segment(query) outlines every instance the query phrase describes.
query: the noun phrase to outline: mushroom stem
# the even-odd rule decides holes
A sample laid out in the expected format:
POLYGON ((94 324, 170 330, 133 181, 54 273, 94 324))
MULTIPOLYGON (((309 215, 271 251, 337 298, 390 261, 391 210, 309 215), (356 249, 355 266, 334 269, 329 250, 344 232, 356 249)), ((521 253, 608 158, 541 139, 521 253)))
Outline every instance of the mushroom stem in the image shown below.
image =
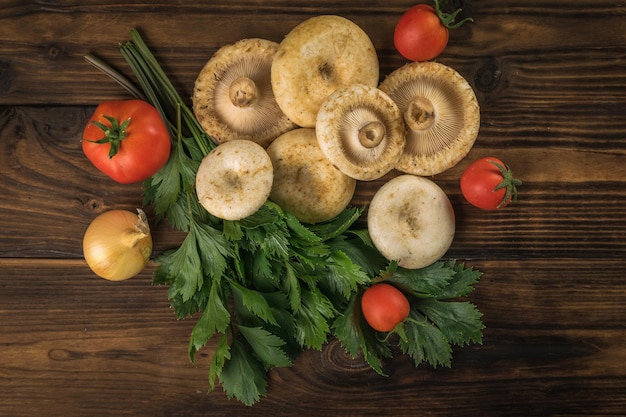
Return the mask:
POLYGON ((240 77, 231 83, 229 90, 229 96, 232 103, 236 106, 242 108, 251 106, 256 101, 258 94, 258 90, 254 81, 247 77, 240 77))
POLYGON ((364 124, 359 130, 358 135, 359 143, 366 148, 373 148, 379 145, 385 137, 386 131, 385 125, 379 121, 371 121, 364 124))
POLYGON ((416 131, 425 130, 431 127, 435 120, 435 110, 431 101, 426 98, 420 97, 416 97, 410 101, 404 114, 404 118, 406 123, 411 130, 416 131))

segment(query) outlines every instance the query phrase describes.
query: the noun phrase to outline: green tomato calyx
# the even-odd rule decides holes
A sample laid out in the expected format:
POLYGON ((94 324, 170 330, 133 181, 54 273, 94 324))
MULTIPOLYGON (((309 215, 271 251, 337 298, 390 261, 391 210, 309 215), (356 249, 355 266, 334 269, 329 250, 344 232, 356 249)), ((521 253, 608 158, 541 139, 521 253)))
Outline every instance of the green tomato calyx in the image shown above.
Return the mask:
POLYGON ((445 13, 442 9, 440 4, 440 0, 434 0, 436 13, 440 20, 443 25, 448 29, 457 29, 461 27, 465 23, 469 21, 473 23, 473 18, 465 18, 459 22, 455 22, 458 15, 462 10, 462 8, 457 9, 452 13, 445 13))
POLYGON ((509 167, 496 162, 491 160, 488 161, 496 166, 500 172, 504 180, 496 186, 493 191, 496 191, 505 188, 506 192, 504 197, 500 203, 498 204, 497 208, 501 208, 509 201, 516 201, 518 193, 517 187, 522 185, 522 181, 513 177, 513 174, 509 167))
POLYGON ((128 136, 126 131, 131 121, 130 117, 120 124, 117 119, 111 116, 103 115, 103 117, 110 123, 110 127, 98 121, 93 121, 93 124, 102 130, 105 136, 97 141, 93 141, 93 143, 103 144, 110 143, 109 159, 113 158, 118 152, 122 141, 128 136))

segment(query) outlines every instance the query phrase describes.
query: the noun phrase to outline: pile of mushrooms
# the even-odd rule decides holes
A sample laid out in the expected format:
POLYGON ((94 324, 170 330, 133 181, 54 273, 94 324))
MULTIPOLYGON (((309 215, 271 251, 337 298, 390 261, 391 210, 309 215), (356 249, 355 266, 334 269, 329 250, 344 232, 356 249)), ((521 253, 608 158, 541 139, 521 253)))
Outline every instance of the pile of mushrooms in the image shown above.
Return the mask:
POLYGON ((467 155, 477 137, 480 123, 479 106, 472 88, 462 76, 450 67, 434 62, 413 62, 396 69, 379 83, 379 64, 376 50, 367 34, 353 22, 337 15, 322 15, 307 19, 292 29, 280 43, 259 39, 244 39, 221 48, 210 58, 196 79, 193 96, 193 110, 202 126, 218 145, 202 162, 195 182, 200 202, 209 212, 224 219, 237 220, 254 213, 268 198, 303 222, 313 224, 332 219, 350 204, 358 181, 373 181, 395 171, 399 174, 377 190, 368 209, 367 222, 372 241, 383 256, 406 268, 421 268, 439 260, 449 248, 455 233, 454 211, 447 196, 435 182, 427 178, 451 168, 467 155))

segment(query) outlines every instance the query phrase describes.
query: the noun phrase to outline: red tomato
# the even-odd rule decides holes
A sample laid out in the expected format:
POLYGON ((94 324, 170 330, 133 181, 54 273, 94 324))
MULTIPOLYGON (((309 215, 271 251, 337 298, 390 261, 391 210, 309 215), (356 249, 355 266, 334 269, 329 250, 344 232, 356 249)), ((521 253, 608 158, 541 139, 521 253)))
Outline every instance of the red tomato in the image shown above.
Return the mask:
POLYGON ((361 308, 366 321, 374 329, 381 332, 387 332, 392 330, 400 323, 407 318, 410 312, 410 306, 407 298, 402 292, 392 285, 384 283, 380 283, 372 286, 365 291, 361 300, 361 308))
POLYGON ((116 181, 123 184, 135 183, 147 179, 157 172, 168 160, 171 150, 171 144, 169 132, 158 111, 149 103, 139 100, 127 100, 123 101, 108 101, 100 104, 88 122, 83 133, 82 148, 88 159, 101 171, 116 181))
POLYGON ((409 8, 400 19, 397 24, 394 33, 394 44, 399 53, 407 59, 414 61, 425 61, 430 60, 438 56, 445 48, 448 42, 449 36, 449 31, 442 23, 432 6, 421 4, 409 8))
POLYGON ((456 29, 466 22, 473 19, 466 18, 455 24, 455 20, 461 9, 457 10, 451 14, 445 13, 440 9, 439 0, 435 0, 435 8, 425 4, 419 4, 412 7, 405 12, 397 23, 394 33, 394 45, 400 54, 411 61, 428 61, 440 55, 447 45, 449 38, 449 29, 456 29))
POLYGON ((460 188, 466 200, 473 205, 481 209, 492 210, 499 209, 505 207, 513 200, 517 198, 517 186, 522 185, 521 181, 514 178, 511 171, 500 159, 492 157, 484 157, 472 163, 463 173, 460 180, 460 188))

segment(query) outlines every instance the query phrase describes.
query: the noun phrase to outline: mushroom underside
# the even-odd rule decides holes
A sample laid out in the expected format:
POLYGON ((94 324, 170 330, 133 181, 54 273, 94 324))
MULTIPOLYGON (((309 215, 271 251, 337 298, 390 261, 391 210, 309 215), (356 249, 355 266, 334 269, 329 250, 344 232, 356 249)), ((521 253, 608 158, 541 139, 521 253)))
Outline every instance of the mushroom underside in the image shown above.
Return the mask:
POLYGON ((399 107, 407 126, 407 133, 405 149, 396 167, 400 171, 411 174, 425 176, 435 175, 452 167, 465 157, 472 147, 477 137, 480 124, 480 115, 478 103, 472 88, 463 77, 451 68, 435 62, 415 62, 404 66, 394 71, 378 86, 389 95, 399 107))

